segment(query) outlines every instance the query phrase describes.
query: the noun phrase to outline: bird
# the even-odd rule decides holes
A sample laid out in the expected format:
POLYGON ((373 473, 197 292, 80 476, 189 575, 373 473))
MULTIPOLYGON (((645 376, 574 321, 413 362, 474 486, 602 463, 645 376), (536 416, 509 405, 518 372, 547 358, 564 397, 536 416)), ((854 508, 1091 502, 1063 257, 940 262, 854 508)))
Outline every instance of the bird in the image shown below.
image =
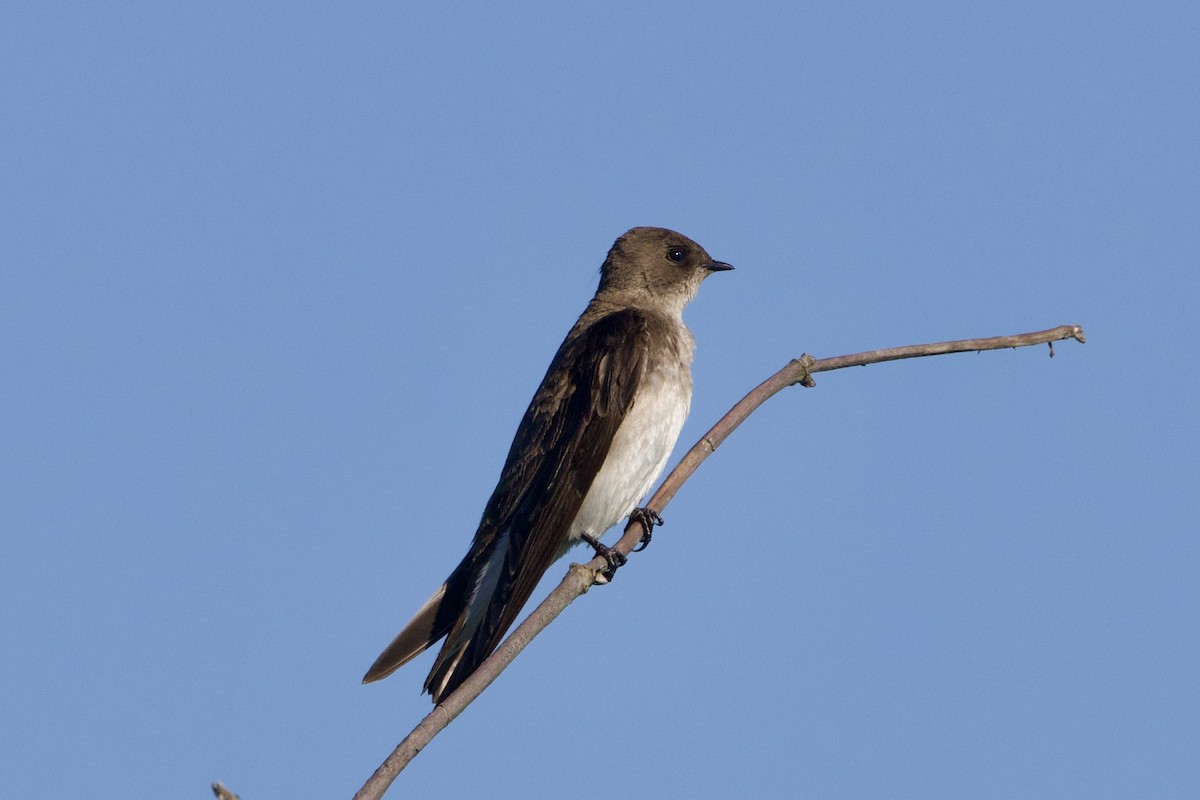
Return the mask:
POLYGON ((387 676, 445 638, 422 689, 438 704, 464 682, 496 648, 548 568, 574 545, 586 542, 609 562, 603 576, 610 578, 625 558, 598 541, 606 530, 630 515, 644 525, 644 546, 654 525, 663 522, 654 510, 637 508, 664 468, 690 409, 695 341, 681 314, 707 276, 734 267, 714 259, 689 237, 665 228, 636 227, 617 237, 601 267, 598 289, 556 352, 517 429, 496 486, 487 503, 466 556, 375 661, 362 680, 367 684, 387 676))

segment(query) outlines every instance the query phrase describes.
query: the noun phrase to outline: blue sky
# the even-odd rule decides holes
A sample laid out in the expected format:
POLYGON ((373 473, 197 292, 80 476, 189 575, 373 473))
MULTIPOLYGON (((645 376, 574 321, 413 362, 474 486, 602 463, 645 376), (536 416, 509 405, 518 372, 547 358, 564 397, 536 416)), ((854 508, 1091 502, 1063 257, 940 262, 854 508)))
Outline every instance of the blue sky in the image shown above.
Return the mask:
POLYGON ((607 246, 631 225, 673 226, 738 268, 710 279, 686 315, 699 343, 686 448, 751 386, 803 351, 821 357, 879 347, 1083 324, 1089 344, 954 356, 841 371, 775 398, 736 433, 676 497, 654 542, 613 583, 580 600, 400 777, 394 796, 489 797, 1170 798, 1200 795, 1200 576, 1198 372, 1192 346, 1200 286, 1200 14, 1191 3, 819 4, 191 4, 10 4, 0 25, 0 375, 0 719, 0 772, 10 797, 201 796, 219 779, 248 799, 349 796, 429 707, 419 691, 430 656, 372 687, 358 685, 366 666, 463 555, 523 409, 558 343, 591 294, 607 246))

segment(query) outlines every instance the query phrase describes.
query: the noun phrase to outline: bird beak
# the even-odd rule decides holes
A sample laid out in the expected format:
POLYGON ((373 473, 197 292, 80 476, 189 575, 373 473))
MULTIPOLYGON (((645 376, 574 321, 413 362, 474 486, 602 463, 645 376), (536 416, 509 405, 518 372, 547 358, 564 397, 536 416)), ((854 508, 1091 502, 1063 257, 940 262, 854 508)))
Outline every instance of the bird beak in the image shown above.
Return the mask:
POLYGON ((714 261, 705 266, 711 272, 734 270, 733 266, 724 262, 714 261))

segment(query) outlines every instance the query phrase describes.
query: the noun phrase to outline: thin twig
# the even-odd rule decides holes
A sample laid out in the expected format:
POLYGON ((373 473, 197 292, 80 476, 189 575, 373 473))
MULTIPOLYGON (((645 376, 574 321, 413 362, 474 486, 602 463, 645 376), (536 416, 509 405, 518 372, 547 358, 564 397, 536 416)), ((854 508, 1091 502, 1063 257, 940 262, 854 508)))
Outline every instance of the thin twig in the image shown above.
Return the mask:
POLYGON ((217 800, 239 800, 238 796, 223 786, 220 782, 212 783, 212 789, 217 800))
MULTIPOLYGON (((825 359, 814 359, 806 354, 792 361, 745 396, 689 450, 646 504, 647 508, 661 513, 696 469, 751 413, 779 391, 797 383, 808 387, 815 386, 811 375, 818 372, 908 358, 960 352, 1015 348, 1069 339, 1085 342, 1084 332, 1079 325, 1063 325, 1049 330, 1017 335, 964 340, 884 349, 825 359)), ((527 644, 547 626, 572 602, 586 592, 607 567, 606 560, 598 556, 585 565, 572 564, 562 582, 461 686, 434 708, 395 749, 354 797, 358 800, 379 800, 398 774, 433 738, 466 708, 516 657, 527 644)), ((640 523, 630 520, 614 549, 628 556, 641 540, 643 530, 640 523)))

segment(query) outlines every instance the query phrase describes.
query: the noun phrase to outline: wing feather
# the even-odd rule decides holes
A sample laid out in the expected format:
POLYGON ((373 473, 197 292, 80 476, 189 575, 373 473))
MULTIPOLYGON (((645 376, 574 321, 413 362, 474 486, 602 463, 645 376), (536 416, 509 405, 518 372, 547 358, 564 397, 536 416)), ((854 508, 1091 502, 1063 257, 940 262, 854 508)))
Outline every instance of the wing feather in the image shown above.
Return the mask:
POLYGON ((640 311, 626 308, 603 317, 564 341, 525 414, 509 453, 499 482, 486 508, 470 552, 459 569, 472 559, 477 568, 503 568, 490 598, 476 598, 486 603, 482 609, 462 608, 425 683, 436 701, 453 690, 494 650, 552 562, 563 552, 573 522, 633 401, 647 368, 650 320, 640 311), (503 553, 493 552, 498 540, 506 543, 503 553))

